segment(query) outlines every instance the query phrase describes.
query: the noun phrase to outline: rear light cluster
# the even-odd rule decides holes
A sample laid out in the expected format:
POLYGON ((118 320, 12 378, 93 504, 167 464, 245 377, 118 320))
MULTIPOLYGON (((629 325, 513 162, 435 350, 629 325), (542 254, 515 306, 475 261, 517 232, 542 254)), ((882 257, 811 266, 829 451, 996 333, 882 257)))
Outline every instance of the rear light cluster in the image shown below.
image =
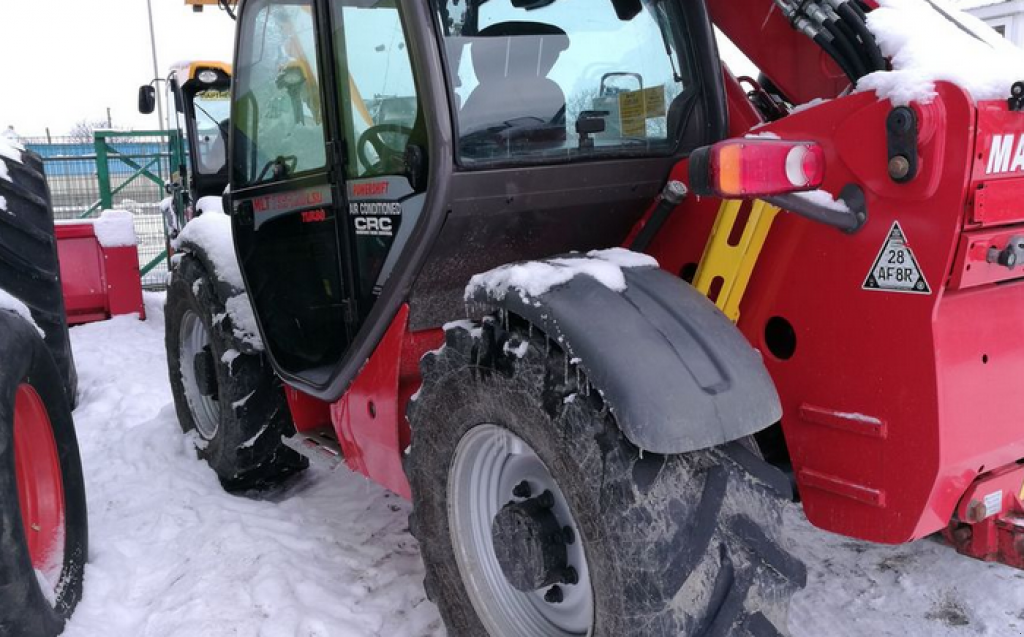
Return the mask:
POLYGON ((780 195, 817 189, 822 185, 825 175, 825 161, 823 148, 815 142, 797 142, 769 139, 738 139, 726 141, 694 151, 690 158, 691 187, 696 194, 729 198, 753 198, 780 195))

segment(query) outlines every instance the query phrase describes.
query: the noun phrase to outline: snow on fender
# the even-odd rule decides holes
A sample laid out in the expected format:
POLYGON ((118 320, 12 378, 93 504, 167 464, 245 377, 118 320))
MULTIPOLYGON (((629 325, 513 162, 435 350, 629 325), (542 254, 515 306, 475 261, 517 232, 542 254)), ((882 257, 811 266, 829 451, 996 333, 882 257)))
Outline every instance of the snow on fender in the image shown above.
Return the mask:
POLYGON ((610 406, 624 435, 639 448, 663 454, 678 454, 704 449, 742 438, 770 426, 782 416, 778 395, 761 359, 735 326, 705 297, 683 281, 658 268, 653 258, 619 249, 504 266, 473 278, 466 292, 466 301, 492 311, 513 313, 534 324, 575 358, 610 406))

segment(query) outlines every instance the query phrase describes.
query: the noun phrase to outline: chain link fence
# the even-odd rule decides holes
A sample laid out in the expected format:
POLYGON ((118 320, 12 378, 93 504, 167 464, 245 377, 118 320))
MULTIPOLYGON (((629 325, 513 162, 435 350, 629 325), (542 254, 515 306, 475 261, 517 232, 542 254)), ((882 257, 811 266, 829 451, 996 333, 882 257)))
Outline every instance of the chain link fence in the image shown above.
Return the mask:
POLYGON ((139 256, 144 288, 156 289, 167 287, 166 239, 160 202, 167 197, 164 186, 178 162, 171 150, 174 146, 167 132, 119 133, 97 132, 94 140, 69 137, 25 138, 21 140, 25 147, 42 157, 53 202, 55 220, 70 220, 96 218, 106 208, 126 210, 132 213, 139 242, 139 256))

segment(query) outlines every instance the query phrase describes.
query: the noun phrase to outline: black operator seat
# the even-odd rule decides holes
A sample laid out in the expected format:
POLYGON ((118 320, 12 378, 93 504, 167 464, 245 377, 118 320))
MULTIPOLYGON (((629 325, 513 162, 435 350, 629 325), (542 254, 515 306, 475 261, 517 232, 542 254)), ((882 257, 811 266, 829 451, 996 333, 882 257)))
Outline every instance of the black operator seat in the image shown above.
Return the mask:
POLYGON ((497 23, 482 30, 472 39, 471 52, 473 66, 479 84, 468 97, 460 112, 460 136, 509 125, 516 126, 543 125, 560 123, 564 126, 566 98, 562 88, 546 76, 555 65, 561 53, 569 47, 570 39, 562 29, 549 24, 517 21, 497 23))

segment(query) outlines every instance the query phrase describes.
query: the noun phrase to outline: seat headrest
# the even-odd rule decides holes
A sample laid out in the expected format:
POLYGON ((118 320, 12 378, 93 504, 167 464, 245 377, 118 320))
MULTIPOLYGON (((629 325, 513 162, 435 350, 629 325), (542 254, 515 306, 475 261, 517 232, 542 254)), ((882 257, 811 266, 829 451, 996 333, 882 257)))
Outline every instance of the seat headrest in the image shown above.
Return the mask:
POLYGON ((472 40, 472 61, 478 79, 482 82, 508 77, 521 77, 525 76, 546 77, 557 61, 560 54, 568 48, 570 43, 568 36, 562 29, 549 24, 529 22, 501 22, 481 30, 472 40))

